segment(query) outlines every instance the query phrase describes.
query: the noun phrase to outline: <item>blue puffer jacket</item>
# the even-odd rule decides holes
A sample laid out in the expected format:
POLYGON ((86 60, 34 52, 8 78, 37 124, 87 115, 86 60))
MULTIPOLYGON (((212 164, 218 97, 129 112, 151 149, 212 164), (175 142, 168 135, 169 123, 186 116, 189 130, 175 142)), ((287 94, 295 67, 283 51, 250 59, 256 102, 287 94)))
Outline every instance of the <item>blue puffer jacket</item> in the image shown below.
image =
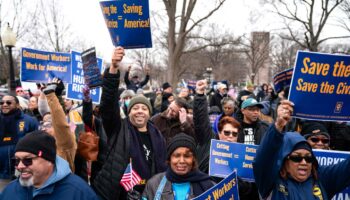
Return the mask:
POLYGON ((79 177, 71 173, 68 162, 56 155, 56 166, 54 171, 44 184, 44 185, 36 189, 32 187, 22 187, 17 179, 13 181, 5 188, 3 192, 0 196, 0 200, 10 199, 13 200, 99 200, 95 193, 88 185, 88 184, 79 177))
POLYGON ((13 165, 12 167, 11 162, 11 158, 13 157, 14 153, 15 146, 18 140, 24 136, 25 134, 33 131, 38 129, 38 122, 35 118, 23 113, 22 111, 18 111, 19 113, 12 119, 16 120, 14 128, 9 129, 17 129, 12 132, 17 132, 16 136, 10 139, 4 136, 5 125, 6 126, 10 125, 6 122, 6 118, 12 116, 6 116, 0 113, 0 139, 1 137, 0 146, 0 179, 11 179, 14 171, 13 165))
POLYGON ((256 159, 253 164, 255 180, 259 190, 260 195, 265 199, 280 200, 309 200, 318 199, 329 200, 337 193, 343 190, 346 186, 350 185, 350 158, 347 159, 335 165, 317 167, 318 180, 315 180, 311 175, 305 182, 298 182, 289 177, 287 180, 282 179, 280 175, 280 171, 283 165, 284 158, 290 154, 296 144, 307 141, 299 134, 294 132, 279 133, 275 126, 271 124, 266 134, 257 151, 256 159))

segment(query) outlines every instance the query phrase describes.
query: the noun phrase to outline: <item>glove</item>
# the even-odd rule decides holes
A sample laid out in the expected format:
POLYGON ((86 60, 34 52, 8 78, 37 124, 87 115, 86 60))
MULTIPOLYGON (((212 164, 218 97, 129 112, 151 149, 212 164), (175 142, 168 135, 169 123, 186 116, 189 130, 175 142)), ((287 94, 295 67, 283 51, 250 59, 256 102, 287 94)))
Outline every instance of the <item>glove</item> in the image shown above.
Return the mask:
POLYGON ((43 91, 45 95, 47 95, 53 92, 55 92, 56 88, 57 88, 57 84, 50 84, 48 85, 47 85, 45 89, 43 91))
POLYGON ((56 96, 62 96, 62 93, 65 88, 65 87, 61 79, 57 79, 57 83, 56 81, 57 87, 55 91, 56 96))
POLYGON ((90 89, 88 85, 85 85, 82 90, 83 91, 83 95, 84 99, 82 99, 86 102, 90 102, 91 98, 90 97, 90 89))

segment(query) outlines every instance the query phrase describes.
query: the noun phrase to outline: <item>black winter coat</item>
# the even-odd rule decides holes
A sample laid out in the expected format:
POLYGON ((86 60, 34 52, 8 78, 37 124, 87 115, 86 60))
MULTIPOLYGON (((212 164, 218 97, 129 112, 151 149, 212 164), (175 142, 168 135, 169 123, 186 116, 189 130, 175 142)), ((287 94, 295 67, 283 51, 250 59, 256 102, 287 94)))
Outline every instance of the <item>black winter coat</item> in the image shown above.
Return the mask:
MULTIPOLYGON (((120 185, 120 181, 129 162, 131 145, 131 135, 129 129, 129 125, 128 118, 122 120, 120 116, 120 110, 118 104, 119 95, 118 94, 119 81, 120 73, 114 74, 107 73, 109 69, 106 69, 103 80, 103 89, 100 108, 103 124, 108 140, 108 151, 106 160, 102 168, 95 178, 95 179, 92 185, 97 194, 103 199, 111 200, 120 199, 126 199, 126 194, 124 188, 120 185)), ((159 149, 153 149, 153 152, 161 152, 161 158, 153 159, 155 171, 152 170, 152 175, 165 171, 166 167, 165 158, 166 160, 166 151, 164 138, 159 134, 164 144, 157 147, 159 149)), ((148 122, 148 130, 156 130, 152 124, 148 122)))
MULTIPOLYGON (((199 169, 203 172, 208 173, 209 169, 209 158, 211 139, 215 139, 219 140, 218 135, 214 134, 210 125, 208 113, 208 105, 207 100, 205 95, 196 95, 194 99, 194 108, 193 112, 194 114, 194 121, 196 137, 198 138, 197 151, 197 158, 199 165, 199 169)), ((239 178, 239 195, 241 200, 258 200, 259 198, 258 192, 255 183, 247 182, 239 178)), ((215 177, 212 178, 218 183, 223 179, 215 177)))

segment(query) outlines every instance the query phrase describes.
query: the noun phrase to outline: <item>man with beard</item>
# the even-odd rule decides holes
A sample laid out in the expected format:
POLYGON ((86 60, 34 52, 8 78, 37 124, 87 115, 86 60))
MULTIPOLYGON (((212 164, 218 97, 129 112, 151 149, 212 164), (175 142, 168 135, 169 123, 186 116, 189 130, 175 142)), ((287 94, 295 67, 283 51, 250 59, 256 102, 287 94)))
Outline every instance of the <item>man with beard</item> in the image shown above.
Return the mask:
POLYGON ((89 200, 98 200, 98 198, 92 189, 83 180, 72 174, 68 163, 62 158, 56 155, 56 142, 54 137, 43 131, 35 131, 28 134, 19 141, 16 146, 14 161, 17 173, 19 177, 8 185, 0 195, 0 199, 10 199, 14 200, 31 199, 41 199, 45 200, 53 199, 76 200, 74 199, 89 200))
POLYGON ((269 125, 265 122, 259 120, 260 112, 260 111, 263 107, 263 105, 257 102, 257 100, 253 98, 249 98, 244 101, 243 102, 241 106, 241 111, 243 115, 243 120, 241 124, 241 129, 238 135, 238 139, 237 140, 239 143, 259 145, 269 125))
POLYGON ((178 133, 182 132, 191 136, 195 139, 193 120, 189 117, 187 116, 187 112, 186 110, 187 106, 185 101, 184 100, 180 98, 176 98, 175 101, 171 102, 168 107, 165 111, 154 116, 153 116, 151 120, 154 124, 161 132, 162 134, 165 138, 167 143, 173 137, 178 133))
POLYGON ((20 110, 19 101, 17 97, 10 95, 5 95, 0 102, 1 109, 0 118, 0 186, 5 183, 12 179, 14 172, 13 164, 11 160, 12 156, 13 158, 15 146, 20 138, 21 138, 27 133, 38 129, 38 123, 36 119, 25 114, 20 110))
POLYGON ((140 199, 145 186, 146 181, 156 174, 165 171, 166 167, 166 151, 165 140, 159 131, 149 120, 152 113, 152 107, 148 99, 142 95, 136 95, 130 101, 127 111, 128 117, 124 119, 121 119, 118 103, 119 95, 118 91, 120 75, 118 66, 124 55, 124 49, 118 46, 114 51, 112 58, 112 65, 105 70, 103 78, 103 90, 101 100, 101 108, 100 108, 103 125, 107 138, 109 152, 105 163, 92 184, 95 190, 101 199, 105 199, 112 200, 116 199, 120 200, 127 199, 128 194, 132 196, 136 199, 140 199), (133 189, 127 191, 121 186, 120 182, 125 171, 129 163, 132 163, 132 170, 140 176, 141 180, 133 189))

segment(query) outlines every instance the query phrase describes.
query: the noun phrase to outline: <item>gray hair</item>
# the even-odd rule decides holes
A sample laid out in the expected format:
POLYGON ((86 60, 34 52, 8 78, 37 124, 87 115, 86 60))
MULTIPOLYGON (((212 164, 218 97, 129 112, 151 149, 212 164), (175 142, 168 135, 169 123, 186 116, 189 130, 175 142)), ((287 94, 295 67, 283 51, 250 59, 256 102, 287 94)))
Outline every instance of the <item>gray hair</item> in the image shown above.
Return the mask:
POLYGON ((135 92, 132 90, 125 90, 121 93, 120 98, 122 99, 126 97, 134 97, 135 96, 135 92))

